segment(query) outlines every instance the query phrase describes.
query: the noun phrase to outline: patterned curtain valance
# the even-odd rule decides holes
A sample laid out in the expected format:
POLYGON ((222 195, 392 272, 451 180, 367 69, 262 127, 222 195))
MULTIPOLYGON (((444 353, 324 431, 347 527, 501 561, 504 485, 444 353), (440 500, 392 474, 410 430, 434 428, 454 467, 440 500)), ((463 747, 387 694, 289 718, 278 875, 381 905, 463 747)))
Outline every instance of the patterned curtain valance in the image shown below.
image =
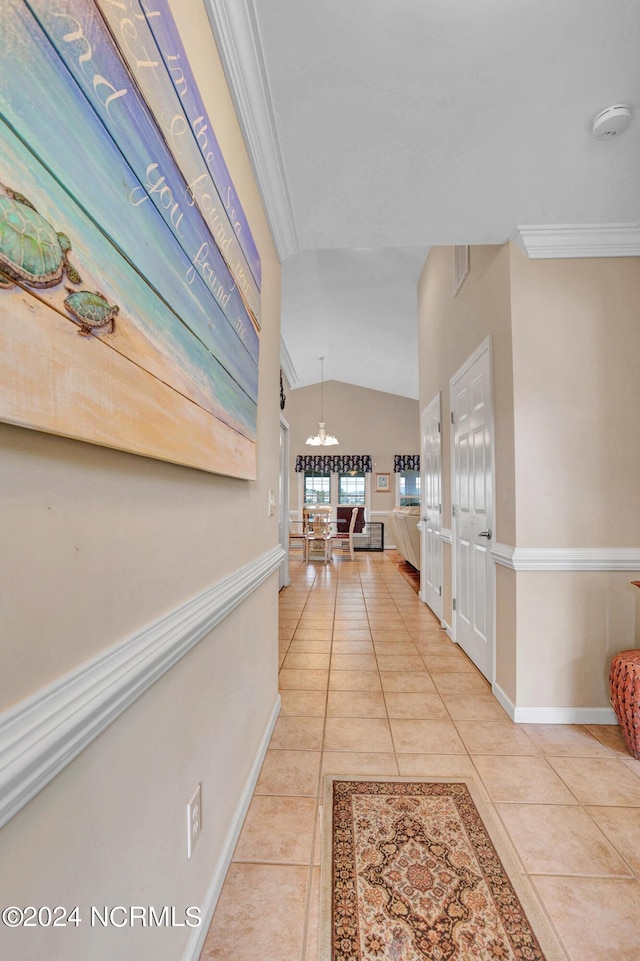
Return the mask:
POLYGON ((372 472, 372 461, 370 455, 345 455, 296 455, 295 472, 302 472, 308 470, 341 473, 352 471, 372 472))
POLYGON ((394 454, 394 472, 400 472, 408 470, 419 471, 420 469, 420 454, 408 454, 404 455, 400 454, 394 454))

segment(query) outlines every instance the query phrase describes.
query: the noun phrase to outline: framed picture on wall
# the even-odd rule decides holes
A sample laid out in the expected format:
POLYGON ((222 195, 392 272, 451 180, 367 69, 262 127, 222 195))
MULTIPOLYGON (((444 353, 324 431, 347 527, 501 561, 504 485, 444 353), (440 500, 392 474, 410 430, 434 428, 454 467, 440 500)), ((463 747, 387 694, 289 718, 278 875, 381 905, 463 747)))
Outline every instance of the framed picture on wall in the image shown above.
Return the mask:
POLYGON ((390 473, 375 473, 375 492, 390 492, 390 473))
POLYGON ((95 0, 66 0, 62 6, 45 2, 0 4, 0 35, 12 38, 3 65, 2 111, 0 117, 0 212, 2 247, 0 286, 0 421, 233 477, 255 479, 261 289, 260 256, 172 16, 170 0, 153 0, 153 12, 130 15, 128 6, 95 0), (78 156, 91 157, 91 163, 78 163, 78 156))

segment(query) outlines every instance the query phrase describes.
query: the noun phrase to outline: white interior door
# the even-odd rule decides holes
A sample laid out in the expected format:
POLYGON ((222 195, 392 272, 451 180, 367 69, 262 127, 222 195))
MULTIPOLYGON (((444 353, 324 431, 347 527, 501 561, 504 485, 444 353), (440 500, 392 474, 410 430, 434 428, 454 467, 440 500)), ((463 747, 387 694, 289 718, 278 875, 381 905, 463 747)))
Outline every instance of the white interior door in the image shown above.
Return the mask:
POLYGON ((285 552, 285 557, 279 569, 279 590, 290 584, 289 563, 289 426, 286 420, 281 416, 280 421, 279 481, 278 513, 279 523, 279 541, 285 552))
POLYGON ((452 408, 452 478, 454 577, 454 638, 489 681, 493 681, 494 664, 493 637, 494 587, 493 566, 490 550, 493 520, 493 426, 490 343, 487 339, 450 381, 450 393, 452 408))
POLYGON ((422 413, 421 482, 421 525, 422 529, 421 546, 421 598, 441 620, 442 617, 442 550, 440 537, 442 524, 441 469, 441 402, 439 393, 422 413))

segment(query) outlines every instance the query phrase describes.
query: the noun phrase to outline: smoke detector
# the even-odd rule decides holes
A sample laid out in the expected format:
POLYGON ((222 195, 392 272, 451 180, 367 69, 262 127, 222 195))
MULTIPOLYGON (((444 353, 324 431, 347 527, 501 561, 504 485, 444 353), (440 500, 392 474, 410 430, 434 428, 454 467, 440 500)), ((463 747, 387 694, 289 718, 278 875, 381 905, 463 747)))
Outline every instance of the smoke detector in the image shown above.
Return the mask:
POLYGON ((622 135, 630 125, 632 117, 630 108, 621 104, 616 104, 605 109, 598 114, 593 122, 592 131, 594 138, 601 140, 608 140, 622 135))

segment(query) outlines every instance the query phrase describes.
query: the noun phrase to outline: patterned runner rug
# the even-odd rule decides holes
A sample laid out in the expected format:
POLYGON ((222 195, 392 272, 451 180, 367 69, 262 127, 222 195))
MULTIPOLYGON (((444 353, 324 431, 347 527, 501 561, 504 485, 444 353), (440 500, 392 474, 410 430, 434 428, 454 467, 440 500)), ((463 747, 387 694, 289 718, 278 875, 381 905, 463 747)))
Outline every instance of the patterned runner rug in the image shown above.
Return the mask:
POLYGON ((373 779, 327 777, 325 795, 319 961, 547 961, 567 961, 529 883, 517 867, 506 838, 479 797, 472 779, 429 780, 373 779))

